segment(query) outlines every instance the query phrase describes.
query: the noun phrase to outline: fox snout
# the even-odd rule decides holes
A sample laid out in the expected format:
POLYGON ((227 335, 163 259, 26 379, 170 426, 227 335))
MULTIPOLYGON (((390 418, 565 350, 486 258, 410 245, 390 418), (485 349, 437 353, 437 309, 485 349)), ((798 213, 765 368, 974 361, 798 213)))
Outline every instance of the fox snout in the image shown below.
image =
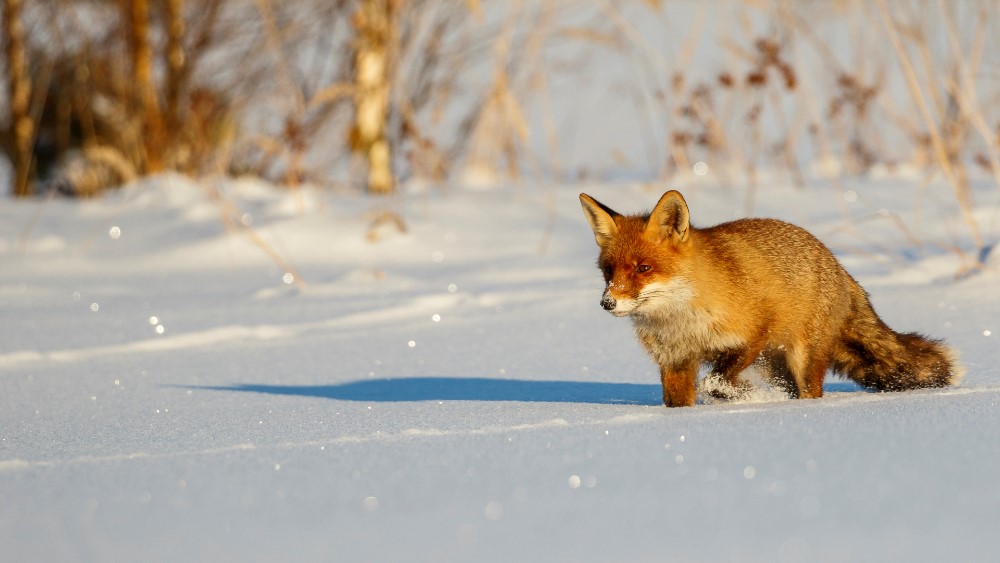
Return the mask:
POLYGON ((611 290, 609 289, 603 293, 600 304, 603 309, 618 317, 626 316, 634 312, 636 305, 634 300, 620 295, 617 299, 611 295, 611 290))

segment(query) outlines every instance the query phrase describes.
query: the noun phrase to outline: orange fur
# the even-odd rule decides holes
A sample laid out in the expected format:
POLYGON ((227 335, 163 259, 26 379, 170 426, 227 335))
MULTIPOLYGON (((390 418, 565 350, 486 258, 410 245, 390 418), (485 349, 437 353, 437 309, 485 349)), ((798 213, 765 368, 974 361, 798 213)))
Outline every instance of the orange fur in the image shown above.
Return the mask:
POLYGON ((829 368, 869 388, 884 391, 946 386, 956 383, 961 371, 951 351, 944 344, 913 333, 901 334, 893 331, 876 315, 865 292, 821 242, 802 228, 774 219, 743 219, 701 229, 690 226, 688 205, 678 191, 664 193, 651 214, 622 216, 583 193, 579 197, 600 249, 598 263, 607 283, 601 304, 615 316, 630 316, 639 339, 660 368, 665 406, 693 406, 699 365, 710 364, 714 375, 739 388, 739 374, 758 358, 770 379, 798 398, 822 397, 824 375, 829 368))

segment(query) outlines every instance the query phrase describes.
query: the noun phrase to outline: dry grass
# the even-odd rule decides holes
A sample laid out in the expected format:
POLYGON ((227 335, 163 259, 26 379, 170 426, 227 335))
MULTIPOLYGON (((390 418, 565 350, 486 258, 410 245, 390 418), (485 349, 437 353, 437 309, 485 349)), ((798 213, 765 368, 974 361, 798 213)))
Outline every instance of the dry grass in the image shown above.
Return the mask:
MULTIPOLYGON (((840 184, 849 177, 908 167, 923 174, 922 189, 915 190, 917 206, 936 176, 943 179, 951 192, 933 195, 956 205, 965 235, 934 244, 955 251, 963 261, 963 272, 982 268, 998 233, 987 235, 978 220, 971 181, 985 172, 1000 189, 1000 83, 986 62, 997 49, 997 2, 958 3, 911 0, 880 0, 876 2, 797 3, 776 0, 733 2, 723 9, 665 4, 659 8, 665 15, 657 35, 676 37, 677 55, 670 58, 650 45, 651 32, 638 28, 642 8, 610 13, 628 46, 624 58, 641 59, 639 82, 649 85, 633 98, 641 102, 642 120, 638 133, 646 143, 660 146, 661 162, 652 161, 665 181, 691 181, 696 163, 722 186, 743 185, 744 213, 752 214, 760 170, 785 171, 791 184, 804 188, 812 177, 840 184), (701 66, 690 65, 692 51, 701 48, 701 66), (717 26, 704 26, 705 12, 712 9, 717 26)), ((913 228, 896 215, 893 219, 913 245, 922 245, 913 228)))
MULTIPOLYGON (((1000 89, 992 53, 997 52, 997 1, 969 3, 911 0, 809 2, 735 0, 723 6, 616 0, 488 3, 435 0, 310 0, 292 3, 229 0, 110 3, 93 0, 56 0, 24 6, 35 153, 31 171, 42 184, 61 185, 52 176, 69 168, 65 163, 99 153, 139 175, 164 168, 192 174, 254 174, 294 188, 306 183, 353 190, 370 189, 374 154, 388 165, 389 186, 414 181, 437 186, 472 168, 493 179, 532 176, 573 177, 571 141, 556 118, 568 101, 554 98, 553 81, 582 71, 595 54, 610 55, 631 69, 624 97, 613 98, 636 115, 635 147, 617 151, 622 166, 658 170, 659 180, 686 179, 698 162, 720 184, 741 189, 745 212, 752 214, 762 170, 784 172, 791 183, 803 189, 816 177, 816 163, 832 181, 907 166, 922 172, 924 187, 943 177, 951 191, 933 196, 953 202, 962 217, 963 236, 967 268, 981 268, 995 238, 977 219, 972 180, 985 175, 1000 186, 1000 89), (389 16, 364 48, 363 30, 372 28, 372 9, 389 16), (358 81, 364 66, 376 59, 377 81, 358 81)), ((76 177, 67 180, 76 195, 99 194, 76 177)), ((390 198, 375 217, 394 217, 390 198)), ((598 77, 582 76, 593 87, 606 87, 598 77)))
POLYGON ((220 89, 194 83, 192 79, 203 57, 214 47, 221 1, 212 0, 201 5, 204 16, 188 27, 183 43, 174 31, 169 34, 164 47, 159 44, 160 31, 176 30, 182 3, 176 0, 166 3, 162 13, 144 1, 116 4, 63 0, 32 4, 23 15, 29 38, 26 47, 30 80, 34 86, 31 101, 33 164, 26 172, 40 186, 62 187, 74 195, 91 196, 130 178, 126 176, 94 182, 102 176, 89 171, 83 176, 73 176, 68 163, 92 162, 91 155, 104 155, 93 164, 99 169, 108 160, 125 164, 117 167, 143 174, 168 169, 198 174, 206 160, 206 150, 223 144, 233 125, 231 99, 220 89), (169 68, 165 78, 156 77, 161 63, 169 68))

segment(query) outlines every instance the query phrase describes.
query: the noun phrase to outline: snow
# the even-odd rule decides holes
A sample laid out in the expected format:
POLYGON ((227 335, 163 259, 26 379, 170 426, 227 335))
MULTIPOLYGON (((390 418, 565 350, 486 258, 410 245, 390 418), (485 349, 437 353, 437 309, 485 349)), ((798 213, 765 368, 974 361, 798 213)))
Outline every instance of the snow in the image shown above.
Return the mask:
MULTIPOLYGON (((193 182, 173 175, 150 178, 99 201, 0 201, 0 551, 3 561, 338 560, 343 561, 984 560, 1000 557, 1000 490, 996 477, 1000 462, 1000 288, 996 266, 957 280, 961 263, 948 246, 971 248, 959 214, 939 182, 918 199, 911 179, 889 175, 837 183, 813 179, 807 191, 764 180, 755 197, 708 182, 675 186, 685 192, 696 226, 753 213, 799 222, 825 240, 872 295, 876 308, 892 327, 945 339, 958 350, 969 372, 960 387, 878 395, 831 377, 820 400, 796 401, 763 389, 740 402, 703 399, 696 408, 662 408, 656 369, 635 341, 630 324, 602 311, 594 241, 576 199, 581 190, 622 211, 649 209, 667 186, 607 184, 410 192, 383 201, 310 189, 295 193, 247 180, 193 182), (385 229, 376 243, 365 240, 373 212, 400 212, 408 230, 385 229), (916 246, 891 218, 898 217, 924 245, 916 246)), ((988 241, 997 240, 996 187, 977 183, 978 212, 988 241)))

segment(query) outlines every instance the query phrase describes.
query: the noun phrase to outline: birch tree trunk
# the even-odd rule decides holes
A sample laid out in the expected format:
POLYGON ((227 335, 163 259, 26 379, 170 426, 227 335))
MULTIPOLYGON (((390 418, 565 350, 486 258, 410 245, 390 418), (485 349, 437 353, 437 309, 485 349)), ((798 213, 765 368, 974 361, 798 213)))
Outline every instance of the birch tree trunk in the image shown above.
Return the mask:
POLYGON ((395 27, 397 6, 396 0, 363 0, 353 18, 356 35, 355 46, 355 122, 352 130, 354 134, 354 148, 364 156, 368 164, 367 177, 368 190, 373 193, 384 194, 391 193, 395 187, 391 163, 391 148, 386 137, 386 123, 388 116, 390 61, 391 49, 396 33, 395 27))

